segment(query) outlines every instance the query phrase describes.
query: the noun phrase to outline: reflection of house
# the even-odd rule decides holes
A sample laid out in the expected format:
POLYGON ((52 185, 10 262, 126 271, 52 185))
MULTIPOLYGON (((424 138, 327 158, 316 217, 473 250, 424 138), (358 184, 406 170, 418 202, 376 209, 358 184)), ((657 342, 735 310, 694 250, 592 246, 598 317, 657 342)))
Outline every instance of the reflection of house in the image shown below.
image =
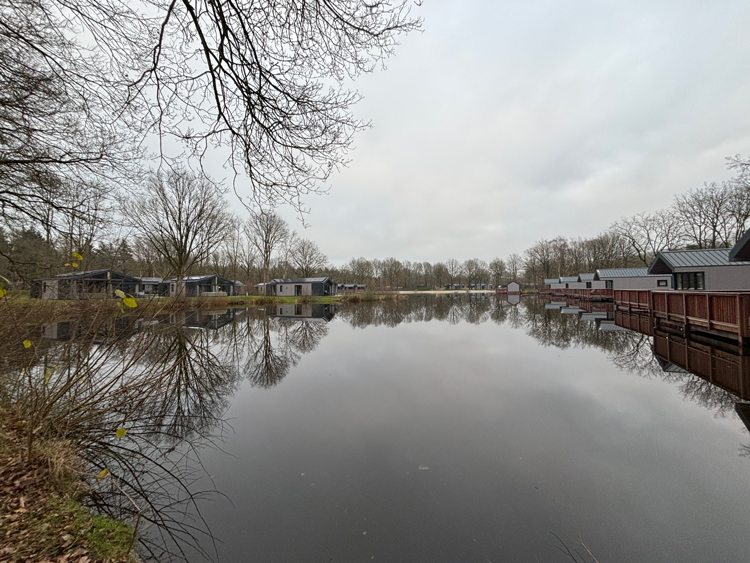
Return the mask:
POLYGON ((163 293, 173 296, 180 294, 187 297, 223 297, 235 295, 235 284, 233 281, 218 275, 201 275, 197 276, 188 276, 183 278, 182 282, 184 289, 180 292, 178 288, 178 281, 176 277, 163 282, 162 289, 163 293))
POLYGON ((202 328, 216 330, 230 323, 235 319, 236 313, 236 309, 225 309, 227 310, 209 311, 183 311, 175 313, 169 315, 168 322, 170 324, 178 325, 190 328, 202 328))
POLYGON ((513 293, 509 292, 507 296, 507 301, 509 304, 514 306, 519 304, 521 299, 520 293, 513 293))
POLYGON ((135 294, 140 282, 138 278, 109 270, 95 270, 91 271, 68 273, 49 278, 44 278, 32 281, 30 297, 45 299, 68 299, 73 300, 78 299, 114 297, 115 291, 119 289, 128 294, 135 294))
POLYGON ((163 280, 162 278, 154 277, 139 277, 139 283, 137 291, 137 294, 145 296, 152 295, 159 295, 159 287, 163 280))
POLYGON ((270 280, 266 285, 266 295, 273 296, 324 296, 336 294, 336 285, 334 281, 327 277, 319 277, 317 278, 279 279, 270 280))
POLYGON ((303 320, 318 320, 328 322, 334 317, 335 309, 332 304, 279 304, 270 308, 271 317, 292 318, 303 320))
POLYGON ((750 290, 750 229, 733 248, 692 250, 669 250, 660 252, 649 267, 648 273, 665 275, 673 278, 672 287, 677 290, 695 289, 712 291, 731 290, 750 290))
POLYGON ((652 275, 647 268, 618 268, 616 269, 597 269, 595 275, 595 280, 600 281, 604 281, 607 289, 621 290, 640 289, 648 290, 663 289, 669 289, 671 286, 671 276, 667 275, 652 275))

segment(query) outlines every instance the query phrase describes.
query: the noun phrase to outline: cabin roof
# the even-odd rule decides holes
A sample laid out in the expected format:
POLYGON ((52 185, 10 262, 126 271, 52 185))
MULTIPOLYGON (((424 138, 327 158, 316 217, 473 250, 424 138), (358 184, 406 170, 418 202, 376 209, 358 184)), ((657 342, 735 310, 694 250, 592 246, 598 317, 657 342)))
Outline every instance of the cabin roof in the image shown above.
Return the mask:
POLYGON ((605 269, 597 269, 595 275, 595 279, 600 280, 604 278, 620 278, 641 277, 645 277, 649 275, 647 268, 643 267, 644 268, 627 268, 605 269))
POLYGON ((139 281, 141 279, 126 274, 105 269, 101 269, 99 270, 95 270, 75 272, 71 272, 57 275, 53 277, 39 278, 42 280, 51 280, 85 278, 95 278, 110 273, 114 279, 126 279, 135 281, 139 281))
POLYGON ((750 266, 750 261, 730 261, 730 248, 722 248, 720 249, 671 250, 666 250, 659 253, 650 266, 648 271, 652 274, 665 274, 672 273, 675 268, 707 267, 718 266, 750 266))
POLYGON ((729 252, 729 262, 746 261, 750 261, 750 229, 748 229, 729 252))
POLYGON ((269 285, 273 284, 288 283, 324 283, 328 281, 334 282, 328 277, 313 277, 309 278, 301 278, 279 279, 274 279, 266 283, 269 285))
MULTIPOLYGON (((210 274, 206 275, 202 275, 186 276, 182 278, 182 281, 186 283, 194 283, 209 279, 215 277, 226 284, 231 284, 235 283, 231 280, 215 274, 210 274)), ((176 282, 178 278, 174 277, 164 281, 165 283, 176 282)))
POLYGON ((595 279, 596 274, 594 273, 580 273, 579 276, 580 281, 584 282, 585 281, 594 281, 595 279))
POLYGON ((560 283, 560 279, 559 277, 557 278, 552 278, 544 279, 544 283, 548 285, 559 283, 560 283))
POLYGON ((139 278, 142 283, 152 284, 155 283, 157 284, 162 282, 164 278, 156 277, 143 277, 139 278))
POLYGON ((560 277, 560 283, 570 283, 577 282, 579 281, 578 276, 568 276, 566 277, 560 277))

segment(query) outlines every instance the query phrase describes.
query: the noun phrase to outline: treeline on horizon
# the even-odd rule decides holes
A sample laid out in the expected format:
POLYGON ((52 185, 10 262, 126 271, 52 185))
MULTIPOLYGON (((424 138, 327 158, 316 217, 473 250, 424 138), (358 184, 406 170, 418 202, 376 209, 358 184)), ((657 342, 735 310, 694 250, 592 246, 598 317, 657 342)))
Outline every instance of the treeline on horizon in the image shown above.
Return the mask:
POLYGON ((726 160, 734 175, 729 181, 708 183, 677 195, 669 208, 622 218, 596 237, 541 239, 522 253, 490 260, 450 258, 436 263, 400 260, 392 256, 384 259, 353 258, 343 266, 333 266, 315 242, 300 236, 275 211, 258 211, 243 219, 231 213, 222 193, 184 170, 165 176, 151 175, 151 200, 147 189, 135 203, 110 200, 104 192, 79 193, 77 205, 86 207, 83 213, 62 216, 66 224, 51 224, 59 220, 54 213, 38 214, 35 223, 14 224, 5 221, 0 228, 0 273, 19 288, 27 287, 32 279, 74 271, 70 258, 74 252, 84 257, 74 265, 79 270, 110 269, 132 275, 161 277, 213 273, 251 285, 275 278, 329 276, 339 283, 367 284, 371 289, 433 289, 455 284, 491 283, 496 286, 514 280, 541 285, 543 279, 594 271, 601 268, 646 267, 662 249, 697 249, 731 247, 744 233, 750 214, 750 161, 737 156, 726 160), (143 221, 159 202, 159 194, 163 201, 178 198, 191 202, 200 195, 211 215, 203 242, 179 263, 169 258, 169 248, 159 247, 160 214, 151 212, 151 223, 143 221))

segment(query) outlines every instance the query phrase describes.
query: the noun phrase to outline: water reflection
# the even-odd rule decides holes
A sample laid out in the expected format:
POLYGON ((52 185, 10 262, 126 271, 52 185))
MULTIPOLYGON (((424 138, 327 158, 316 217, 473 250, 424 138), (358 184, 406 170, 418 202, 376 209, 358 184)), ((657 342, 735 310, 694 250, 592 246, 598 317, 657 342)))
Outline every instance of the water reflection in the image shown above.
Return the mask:
POLYGON ((488 295, 416 296, 407 299, 336 307, 329 305, 279 305, 261 309, 181 312, 150 317, 83 318, 73 322, 53 323, 38 327, 32 361, 3 353, 1 393, 19 405, 47 404, 57 393, 60 398, 48 410, 49 423, 42 432, 62 434, 81 443, 93 476, 106 467, 113 478, 98 482, 92 478, 92 502, 100 511, 134 522, 140 519, 140 549, 145 559, 164 560, 169 554, 188 559, 187 553, 213 558, 216 554, 211 532, 200 511, 200 498, 217 496, 211 487, 202 487, 201 452, 206 448, 221 448, 226 429, 226 413, 238 389, 246 382, 255 388, 268 389, 280 385, 305 354, 311 354, 330 333, 333 319, 357 329, 373 326, 394 327, 404 324, 433 322, 502 325, 524 332, 541 346, 561 349, 594 348, 602 351, 612 364, 637 376, 659 378, 677 386, 684 397, 724 416, 736 410, 743 421, 750 420, 744 401, 750 400, 750 360, 728 346, 653 331, 647 318, 616 313, 607 303, 552 302, 525 297, 517 302, 488 295), (127 427, 127 437, 113 438, 118 427, 127 427), (46 378, 51 366, 55 375, 46 378))

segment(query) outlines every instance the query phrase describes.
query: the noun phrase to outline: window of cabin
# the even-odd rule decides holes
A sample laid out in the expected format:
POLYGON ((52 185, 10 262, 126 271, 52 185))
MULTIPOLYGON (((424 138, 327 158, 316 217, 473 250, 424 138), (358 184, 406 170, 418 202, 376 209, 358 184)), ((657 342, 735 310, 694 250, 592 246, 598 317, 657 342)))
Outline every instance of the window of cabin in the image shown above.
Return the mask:
POLYGON ((657 286, 660 287, 666 287, 667 285, 667 280, 657 280, 657 286))
POLYGON ((705 289, 704 276, 704 272, 683 272, 674 274, 675 285, 675 289, 680 290, 701 290, 705 289))
POLYGON ((613 289, 613 280, 605 280, 605 288, 608 289, 613 289))
POLYGON ((591 282, 586 282, 586 288, 589 289, 593 286, 592 285, 591 282))

